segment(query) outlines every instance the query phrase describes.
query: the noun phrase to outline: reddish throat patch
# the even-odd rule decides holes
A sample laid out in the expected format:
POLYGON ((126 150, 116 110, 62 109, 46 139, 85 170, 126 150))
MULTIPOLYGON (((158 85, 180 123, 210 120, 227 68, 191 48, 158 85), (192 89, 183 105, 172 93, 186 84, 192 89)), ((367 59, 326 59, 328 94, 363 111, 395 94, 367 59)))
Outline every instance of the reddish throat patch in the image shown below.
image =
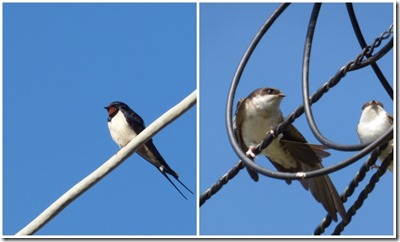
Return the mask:
POLYGON ((114 107, 110 106, 112 107, 108 107, 107 110, 108 110, 108 114, 111 118, 112 117, 118 112, 118 108, 114 107))

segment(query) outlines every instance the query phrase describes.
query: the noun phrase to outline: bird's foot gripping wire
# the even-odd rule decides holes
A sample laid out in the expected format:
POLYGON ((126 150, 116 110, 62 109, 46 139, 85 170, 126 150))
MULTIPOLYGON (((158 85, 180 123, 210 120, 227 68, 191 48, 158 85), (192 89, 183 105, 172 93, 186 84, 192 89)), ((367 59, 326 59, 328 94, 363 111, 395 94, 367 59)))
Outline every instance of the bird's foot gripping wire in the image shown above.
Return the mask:
POLYGON ((253 151, 257 149, 256 148, 255 146, 249 146, 249 148, 246 152, 246 154, 247 156, 253 158, 253 160, 256 156, 253 151))

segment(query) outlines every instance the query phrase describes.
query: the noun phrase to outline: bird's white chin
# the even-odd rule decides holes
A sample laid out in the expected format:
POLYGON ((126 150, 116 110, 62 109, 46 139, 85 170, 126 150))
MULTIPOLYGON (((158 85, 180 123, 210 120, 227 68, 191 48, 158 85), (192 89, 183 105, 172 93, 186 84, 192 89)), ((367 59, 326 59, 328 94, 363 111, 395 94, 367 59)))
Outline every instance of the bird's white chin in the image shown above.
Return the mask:
POLYGON ((252 101, 251 99, 252 106, 256 109, 268 111, 274 111, 279 110, 280 103, 282 99, 282 97, 275 95, 259 95, 254 97, 253 97, 252 101))

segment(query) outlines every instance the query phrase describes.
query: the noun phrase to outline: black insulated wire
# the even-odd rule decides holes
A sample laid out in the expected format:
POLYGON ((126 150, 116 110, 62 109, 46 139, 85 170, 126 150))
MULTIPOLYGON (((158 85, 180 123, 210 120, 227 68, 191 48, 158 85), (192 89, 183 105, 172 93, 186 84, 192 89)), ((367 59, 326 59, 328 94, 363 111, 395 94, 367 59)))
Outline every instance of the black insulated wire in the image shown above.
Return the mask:
MULTIPOLYGON (((349 17, 351 21, 353 28, 355 34, 362 49, 364 49, 367 45, 367 44, 363 35, 360 27, 357 20, 352 3, 346 3, 346 7, 348 11, 349 17)), ((392 100, 393 98, 393 90, 389 83, 383 74, 379 67, 377 63, 376 64, 375 62, 371 64, 371 66, 382 85, 392 100)), ((371 57, 371 55, 367 55, 367 57, 371 57)))
MULTIPOLYGON (((238 84, 246 65, 257 45, 270 27, 289 5, 289 2, 280 5, 277 9, 266 21, 256 34, 242 58, 235 73, 229 90, 226 108, 226 125, 229 140, 235 152, 241 160, 200 196, 200 207, 224 186, 228 181, 232 179, 247 165, 259 173, 268 177, 285 180, 304 179, 316 177, 337 171, 359 160, 367 155, 372 154, 369 158, 361 167, 341 196, 343 203, 354 193, 355 189, 371 169, 384 146, 393 138, 393 127, 386 131, 380 138, 369 144, 356 144, 348 145, 338 144, 327 139, 319 132, 312 115, 311 105, 319 101, 321 97, 337 84, 348 72, 357 70, 371 65, 388 94, 392 99, 393 91, 381 72, 375 63, 393 49, 393 37, 379 50, 374 53, 384 40, 390 38, 393 33, 393 24, 368 46, 361 39, 362 35, 351 4, 347 4, 349 15, 355 32, 362 48, 361 52, 355 59, 350 61, 345 65, 331 78, 318 89, 313 95, 309 96, 308 79, 310 55, 312 44, 312 39, 321 5, 321 3, 314 4, 310 19, 305 42, 303 61, 303 73, 302 84, 303 104, 286 117, 283 122, 273 129, 274 136, 279 135, 291 123, 305 112, 311 130, 319 141, 330 148, 342 151, 360 151, 352 156, 332 166, 313 171, 301 173, 301 177, 296 173, 288 173, 269 170, 260 166, 247 157, 239 147, 234 134, 233 125, 233 102, 238 84)), ((386 170, 388 165, 393 161, 393 151, 383 162, 352 206, 348 209, 347 213, 351 219, 367 197, 386 170)), ((275 139, 272 134, 268 134, 253 152, 256 156, 275 139)), ((313 235, 321 235, 332 221, 328 214, 315 230, 313 235)), ((337 235, 341 233, 350 221, 346 224, 342 221, 337 226, 332 234, 337 235)))

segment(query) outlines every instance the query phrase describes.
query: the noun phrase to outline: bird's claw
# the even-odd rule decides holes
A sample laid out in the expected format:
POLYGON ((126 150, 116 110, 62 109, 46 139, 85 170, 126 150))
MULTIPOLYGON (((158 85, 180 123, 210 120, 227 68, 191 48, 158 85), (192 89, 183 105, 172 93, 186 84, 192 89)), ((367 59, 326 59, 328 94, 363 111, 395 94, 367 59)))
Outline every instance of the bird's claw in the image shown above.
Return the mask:
POLYGON ((267 133, 271 134, 275 139, 276 137, 274 129, 272 129, 267 133))
POLYGON ((257 156, 253 153, 253 149, 254 151, 256 147, 254 146, 249 146, 249 148, 247 152, 246 153, 247 156, 253 158, 253 159, 257 156))

